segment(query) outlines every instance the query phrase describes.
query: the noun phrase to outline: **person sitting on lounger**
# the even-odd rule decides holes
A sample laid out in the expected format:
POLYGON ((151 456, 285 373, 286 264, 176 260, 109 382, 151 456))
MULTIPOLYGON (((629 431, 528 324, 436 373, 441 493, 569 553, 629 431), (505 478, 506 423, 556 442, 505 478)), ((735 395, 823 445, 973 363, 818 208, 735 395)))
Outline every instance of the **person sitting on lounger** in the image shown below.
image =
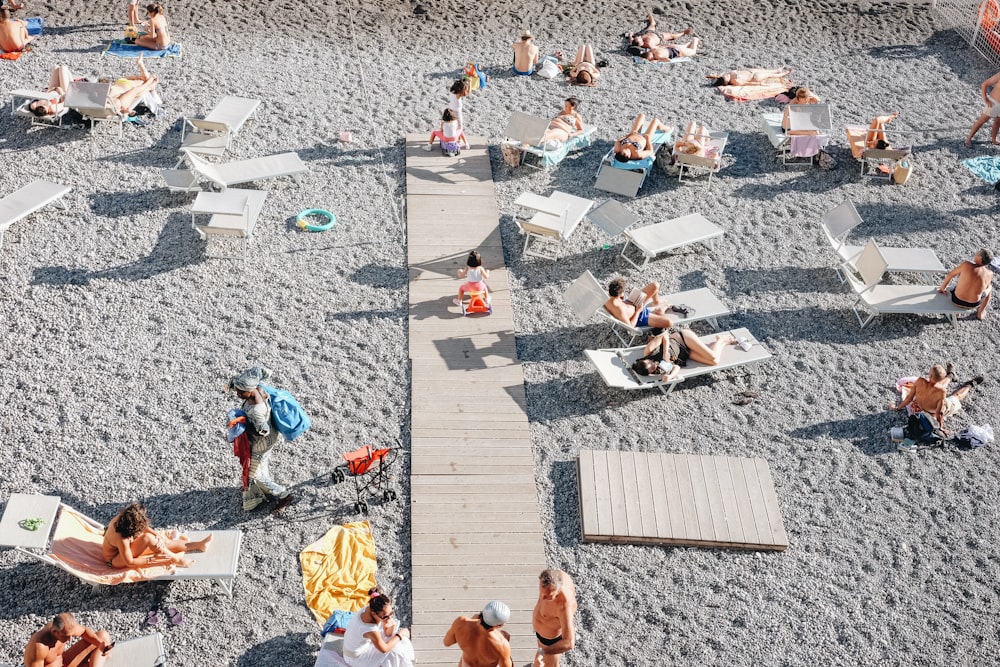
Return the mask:
POLYGON ((737 344, 737 339, 729 333, 718 334, 712 344, 706 345, 691 329, 678 329, 650 336, 644 350, 644 356, 634 362, 631 367, 634 372, 643 376, 661 376, 660 380, 670 380, 678 374, 681 367, 686 366, 688 359, 710 366, 718 365, 724 346, 737 344))
POLYGON ((960 308, 975 309, 979 320, 983 320, 992 294, 991 284, 994 273, 990 267, 993 257, 992 253, 986 249, 981 249, 976 254, 973 261, 964 261, 946 275, 938 290, 942 294, 946 293, 949 284, 953 279, 957 279, 956 285, 950 292, 951 301, 960 308))
POLYGON ((695 56, 702 40, 695 38, 684 44, 680 44, 664 45, 653 47, 647 50, 645 54, 645 59, 654 62, 667 62, 682 57, 691 57, 695 56))
POLYGON ((167 48, 171 43, 166 19, 162 5, 156 4, 147 5, 148 24, 147 33, 136 38, 134 43, 138 46, 153 50, 162 50, 167 48))
POLYGON ((16 52, 23 51, 34 38, 28 34, 27 23, 23 20, 11 18, 11 11, 5 6, 0 8, 0 51, 5 52, 16 52))
POLYGON ((652 14, 647 14, 647 25, 640 31, 633 33, 627 33, 624 35, 627 40, 630 47, 636 47, 640 49, 648 49, 659 46, 664 43, 676 40, 693 32, 693 28, 689 27, 680 32, 656 32, 656 20, 652 14))
POLYGON ((727 85, 741 86, 752 85, 768 85, 778 83, 788 84, 786 77, 792 73, 792 69, 787 67, 775 69, 758 69, 734 70, 721 74, 712 74, 705 77, 712 80, 710 85, 715 87, 727 85))
POLYGON ((577 110, 580 102, 579 98, 572 97, 565 99, 562 111, 551 120, 545 133, 542 138, 541 143, 547 150, 557 150, 560 146, 571 138, 582 134, 584 129, 582 118, 577 110))
POLYGON ((48 93, 48 97, 31 101, 28 106, 28 110, 38 117, 51 116, 60 112, 64 107, 64 101, 72 76, 68 67, 57 65, 51 68, 49 83, 44 92, 48 93))
POLYGON ((534 45, 532 35, 529 30, 524 30, 519 37, 519 41, 511 45, 514 52, 513 68, 513 73, 520 76, 529 76, 533 74, 534 70, 538 63, 540 53, 538 47, 534 45))
POLYGON ((137 62, 139 70, 139 76, 125 77, 114 80, 109 90, 108 101, 111 106, 123 114, 130 114, 140 98, 147 93, 154 91, 158 82, 158 77, 149 73, 144 65, 141 53, 137 62))
POLYGON ((889 407, 896 411, 909 408, 909 413, 914 414, 921 411, 935 419, 939 427, 943 429, 945 419, 961 411, 961 404, 973 388, 984 382, 983 376, 977 376, 963 383, 949 396, 947 392, 954 375, 950 362, 947 369, 936 363, 930 368, 927 379, 921 377, 917 379, 903 401, 889 407))
POLYGON ((182 555, 184 553, 205 551, 212 538, 211 534, 200 541, 190 541, 184 536, 172 531, 159 531, 152 529, 144 506, 140 503, 132 503, 119 512, 109 524, 105 532, 102 550, 104 559, 108 567, 116 569, 145 567, 151 564, 163 564, 164 560, 181 567, 189 567, 194 562, 182 555))
POLYGON ((108 633, 104 630, 96 631, 77 622, 71 613, 61 613, 32 635, 25 648, 23 658, 25 667, 52 667, 57 666, 78 667, 102 667, 106 662, 108 654, 113 649, 114 643, 108 633), (79 638, 71 646, 67 646, 73 638, 79 638))
POLYGON ((639 328, 646 327, 668 328, 673 326, 673 320, 665 314, 672 306, 664 302, 659 295, 659 285, 655 282, 650 283, 640 290, 630 294, 625 291, 626 285, 624 278, 618 277, 611 281, 608 287, 609 300, 604 304, 604 308, 616 319, 630 326, 639 328))
POLYGON ((591 86, 596 86, 600 75, 600 71, 595 60, 592 47, 588 44, 584 44, 579 47, 568 75, 569 82, 574 85, 591 86))
MULTIPOLYGON (((807 88, 803 86, 797 88, 794 96, 788 103, 788 105, 817 104, 821 102, 820 98, 813 93, 807 88)), ((782 128, 790 135, 797 135, 818 134, 817 130, 789 131, 790 126, 789 109, 787 105, 783 113, 782 128)))
POLYGON ((654 155, 656 151, 652 139, 657 131, 669 131, 671 127, 663 124, 659 119, 653 118, 646 127, 644 114, 640 113, 636 118, 629 133, 615 142, 613 150, 614 159, 621 163, 639 160, 654 155), (645 126, 645 133, 641 130, 645 126))

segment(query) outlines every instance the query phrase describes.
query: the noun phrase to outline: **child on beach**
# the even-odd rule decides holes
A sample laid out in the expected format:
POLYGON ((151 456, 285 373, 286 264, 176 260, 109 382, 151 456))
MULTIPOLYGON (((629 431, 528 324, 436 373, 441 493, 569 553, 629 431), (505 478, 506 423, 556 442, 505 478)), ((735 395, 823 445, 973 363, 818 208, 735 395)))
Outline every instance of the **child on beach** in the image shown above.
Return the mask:
POLYGON ((127 0, 127 26, 138 26, 140 22, 138 11, 138 0, 127 0))
POLYGON ((489 303, 488 287, 485 282, 489 275, 489 271, 482 266, 481 254, 474 250, 470 252, 467 261, 467 266, 458 270, 458 277, 467 280, 459 287, 458 296, 452 301, 456 305, 461 305, 464 299, 465 293, 476 292, 486 292, 486 302, 489 303))
POLYGON ((456 113, 450 108, 446 108, 443 113, 441 127, 431 133, 428 143, 424 147, 424 151, 431 151, 435 138, 439 141, 443 152, 451 156, 458 155, 460 147, 469 148, 469 144, 458 122, 456 113))

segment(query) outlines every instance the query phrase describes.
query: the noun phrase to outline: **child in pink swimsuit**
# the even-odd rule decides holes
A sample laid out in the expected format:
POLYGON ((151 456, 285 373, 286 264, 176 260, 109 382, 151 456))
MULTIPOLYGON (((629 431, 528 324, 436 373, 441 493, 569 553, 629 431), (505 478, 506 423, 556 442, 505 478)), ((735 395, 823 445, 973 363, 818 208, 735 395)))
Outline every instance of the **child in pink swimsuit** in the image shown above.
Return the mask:
POLYGON ((486 299, 489 303, 488 288, 485 282, 490 272, 482 266, 481 256, 476 250, 470 252, 467 261, 467 266, 458 271, 458 277, 467 280, 460 287, 458 293, 458 297, 452 300, 457 305, 461 305, 466 293, 475 292, 487 292, 486 299))

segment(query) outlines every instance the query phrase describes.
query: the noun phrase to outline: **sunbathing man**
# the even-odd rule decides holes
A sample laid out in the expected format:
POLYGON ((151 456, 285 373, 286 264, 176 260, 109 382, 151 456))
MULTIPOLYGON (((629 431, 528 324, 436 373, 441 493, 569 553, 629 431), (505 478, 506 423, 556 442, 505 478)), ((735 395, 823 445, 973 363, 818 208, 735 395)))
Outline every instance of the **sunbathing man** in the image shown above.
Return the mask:
POLYGON ((624 278, 618 277, 609 283, 608 290, 610 298, 604 305, 605 309, 618 320, 633 327, 645 327, 668 328, 673 326, 673 320, 664 314, 671 308, 670 304, 664 303, 659 294, 659 285, 655 282, 650 283, 640 290, 632 300, 627 299, 628 295, 625 291, 626 283, 624 278))
POLYGON ((173 531, 171 535, 164 531, 158 531, 151 528, 144 506, 140 503, 133 503, 122 510, 109 524, 105 532, 102 548, 102 555, 108 567, 117 569, 130 568, 136 569, 152 565, 161 565, 165 562, 182 567, 189 567, 194 563, 190 559, 183 557, 183 553, 205 551, 212 538, 211 534, 200 541, 189 541, 186 536, 180 535, 173 531))
POLYGON ((546 131, 541 140, 542 145, 549 150, 557 150, 559 146, 570 139, 583 133, 584 128, 582 118, 577 109, 581 100, 575 97, 565 99, 561 113, 551 120, 546 131))
POLYGON ((972 139, 983 125, 992 120, 991 141, 994 145, 998 145, 998 133, 1000 133, 1000 102, 992 97, 995 91, 1000 97, 1000 71, 981 84, 981 92, 986 108, 973 125, 965 140, 964 145, 968 148, 972 148, 972 139))
POLYGON ((575 85, 592 86, 596 86, 600 75, 600 72, 597 66, 592 47, 588 44, 579 46, 568 75, 569 82, 575 85))
POLYGON ((656 46, 648 49, 645 55, 646 60, 654 62, 668 62, 680 57, 691 57, 695 56, 701 43, 700 38, 695 38, 684 44, 677 44, 656 46))
POLYGON ((983 320, 992 294, 992 284, 993 271, 990 267, 993 257, 989 250, 981 249, 976 254, 973 261, 964 261, 947 274, 938 290, 942 294, 947 292, 947 287, 951 280, 957 278, 956 286, 950 291, 951 301, 957 306, 968 309, 977 309, 977 319, 983 320))
POLYGON ((507 605, 500 601, 495 600, 488 603, 481 612, 472 617, 460 616, 454 620, 444 639, 444 646, 458 645, 462 651, 459 667, 513 667, 509 642, 510 634, 501 628, 509 620, 510 611, 507 605))
POLYGON ((575 630, 573 618, 577 608, 577 602, 574 583, 570 575, 558 569, 546 569, 539 575, 539 598, 533 610, 532 624, 538 641, 538 650, 533 662, 533 667, 559 667, 560 655, 572 649, 575 644, 575 630))
POLYGON ((23 51, 34 38, 28 34, 27 24, 25 21, 11 18, 11 10, 4 6, 0 8, 0 51, 5 52, 16 52, 23 51))
POLYGON ((690 329, 677 329, 650 336, 644 350, 644 356, 634 362, 631 367, 634 372, 643 376, 661 376, 660 380, 670 380, 680 372, 680 367, 686 366, 688 359, 710 366, 716 366, 720 361, 723 348, 728 345, 735 345, 739 342, 732 334, 726 333, 717 334, 716 339, 708 346, 690 329), (661 362, 669 362, 663 366, 661 362))
POLYGON ((656 20, 652 14, 648 14, 646 27, 635 33, 626 33, 624 37, 628 40, 629 46, 636 47, 643 49, 650 49, 666 42, 673 41, 687 35, 693 33, 693 28, 689 27, 681 32, 656 32, 656 20))
POLYGON ((95 631, 78 623, 70 613, 59 613, 52 620, 31 636, 24 650, 24 667, 100 667, 105 664, 108 654, 115 644, 105 630, 95 631), (67 649, 67 645, 73 637, 80 638, 67 649))
POLYGON ((946 394, 953 375, 950 368, 946 369, 939 364, 935 364, 929 369, 928 380, 922 377, 918 378, 904 400, 889 407, 897 411, 909 407, 911 414, 921 411, 935 419, 940 428, 944 431, 944 419, 961 411, 961 403, 965 400, 971 389, 985 381, 981 375, 961 384, 957 390, 950 395, 946 394))
POLYGON ((741 86, 752 85, 768 85, 778 83, 789 83, 786 77, 792 73, 792 69, 787 67, 776 69, 756 69, 734 70, 721 74, 712 74, 705 77, 713 80, 710 85, 714 86, 733 85, 741 86))
POLYGON ((34 115, 39 117, 55 115, 63 109, 65 96, 72 78, 70 71, 66 66, 55 65, 51 68, 49 83, 44 92, 49 94, 46 98, 34 100, 29 103, 28 108, 34 115))
POLYGON ((123 114, 130 114, 133 108, 141 97, 147 93, 154 91, 159 79, 154 75, 149 74, 144 65, 141 53, 138 59, 139 76, 125 77, 114 80, 109 90, 108 101, 114 108, 123 114))
POLYGON ((654 155, 656 150, 652 140, 657 131, 671 131, 671 127, 663 124, 659 119, 653 118, 646 126, 644 114, 640 113, 636 118, 629 133, 615 142, 613 150, 614 158, 619 162, 626 162, 639 160, 654 155), (641 130, 645 125, 645 131, 641 130))
POLYGON ((528 30, 524 30, 521 34, 518 42, 511 45, 514 52, 513 70, 514 74, 521 76, 528 76, 532 75, 539 59, 539 48, 533 44, 533 35, 528 30))

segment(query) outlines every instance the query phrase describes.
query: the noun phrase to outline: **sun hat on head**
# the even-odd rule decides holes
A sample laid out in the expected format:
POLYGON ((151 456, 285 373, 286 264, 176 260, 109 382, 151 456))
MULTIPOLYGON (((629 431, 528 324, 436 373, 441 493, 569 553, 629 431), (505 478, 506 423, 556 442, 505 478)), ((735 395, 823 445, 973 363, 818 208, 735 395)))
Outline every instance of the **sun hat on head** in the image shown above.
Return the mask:
POLYGON ((529 30, 525 29, 526 30, 523 30, 520 36, 521 40, 532 38, 533 36, 529 30))
POLYGON ((510 617, 510 609, 506 604, 498 600, 493 600, 486 604, 482 611, 482 618, 484 622, 491 627, 495 627, 506 623, 510 617))

